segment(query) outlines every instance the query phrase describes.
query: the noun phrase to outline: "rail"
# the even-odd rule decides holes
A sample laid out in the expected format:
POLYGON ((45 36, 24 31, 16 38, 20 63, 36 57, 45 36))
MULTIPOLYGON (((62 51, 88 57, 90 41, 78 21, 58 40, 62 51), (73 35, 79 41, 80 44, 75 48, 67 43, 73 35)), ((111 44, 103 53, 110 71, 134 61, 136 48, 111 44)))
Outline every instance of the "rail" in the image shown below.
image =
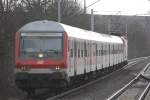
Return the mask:
MULTIPOLYGON (((124 91, 126 91, 130 85, 131 86, 135 81, 136 83, 136 79, 137 81, 141 76, 144 77, 144 74, 149 67, 150 65, 150 64, 149 62, 146 66, 136 77, 123 87, 112 95, 113 96, 111 96, 106 100, 116 100, 120 95, 124 93, 124 91)), ((143 99, 147 93, 150 87, 150 81, 149 83, 143 92, 138 100, 143 100, 143 99)), ((145 79, 146 79, 146 78, 145 77, 145 79)), ((149 81, 149 80, 148 79, 148 81, 149 81)))
MULTIPOLYGON (((57 100, 59 98, 63 97, 72 93, 78 90, 93 84, 103 79, 104 79, 109 76, 116 72, 117 72, 123 69, 129 65, 133 65, 137 63, 142 60, 149 58, 147 57, 142 57, 138 58, 135 58, 134 61, 132 59, 131 63, 125 66, 120 69, 113 72, 105 76, 91 82, 84 85, 71 90, 65 92, 52 97, 45 100, 57 100)), ((138 77, 137 76, 137 78, 138 78, 138 77)))

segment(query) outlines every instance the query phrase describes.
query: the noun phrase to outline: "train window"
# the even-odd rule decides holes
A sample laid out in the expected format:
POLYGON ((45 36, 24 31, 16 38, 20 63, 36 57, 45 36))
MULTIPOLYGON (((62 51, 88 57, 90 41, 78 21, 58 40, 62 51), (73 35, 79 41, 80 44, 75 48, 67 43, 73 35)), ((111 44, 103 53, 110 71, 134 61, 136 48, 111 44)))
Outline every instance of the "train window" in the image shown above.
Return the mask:
POLYGON ((111 54, 112 53, 111 48, 111 44, 109 44, 109 54, 111 54))
POLYGON ((110 49, 110 45, 109 43, 108 48, 109 48, 108 52, 109 56, 111 51, 110 49))
POLYGON ((93 56, 95 56, 95 52, 93 50, 93 56))
POLYGON ((80 49, 78 49, 78 57, 80 57, 80 49))
POLYGON ((99 51, 99 57, 100 55, 100 49, 99 51))
POLYGON ((74 55, 76 58, 76 48, 74 51, 74 55))
POLYGON ((103 56, 103 50, 101 50, 101 56, 103 56))
POLYGON ((103 56, 103 43, 101 46, 102 49, 101 50, 101 56, 103 56))
POLYGON ((73 57, 73 49, 70 49, 70 57, 73 57))
POLYGON ((87 50, 84 50, 84 56, 87 57, 87 50))
POLYGON ((83 50, 81 50, 81 57, 83 57, 83 50))
POLYGON ((96 56, 98 56, 98 50, 96 50, 96 56))
POLYGON ((107 43, 105 46, 106 51, 105 49, 105 54, 106 56, 108 51, 107 48, 107 43))
POLYGON ((121 45, 121 54, 123 50, 123 48, 122 43, 121 45))
POLYGON ((77 54, 77 50, 76 41, 74 41, 74 55, 76 58, 77 54))
POLYGON ((106 50, 102 50, 104 51, 104 54, 105 56, 107 51, 106 50))
POLYGON ((70 42, 72 41, 68 40, 68 52, 70 49, 69 50, 70 47, 71 42, 70 44, 70 42))

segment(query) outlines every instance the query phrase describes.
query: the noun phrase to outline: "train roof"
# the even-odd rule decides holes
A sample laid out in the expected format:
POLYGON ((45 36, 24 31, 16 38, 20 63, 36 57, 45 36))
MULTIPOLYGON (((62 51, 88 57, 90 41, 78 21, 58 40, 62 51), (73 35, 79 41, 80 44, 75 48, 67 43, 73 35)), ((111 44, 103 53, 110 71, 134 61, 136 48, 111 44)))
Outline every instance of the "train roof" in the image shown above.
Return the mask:
POLYGON ((122 41, 121 37, 117 36, 104 34, 90 31, 75 27, 74 27, 60 23, 52 21, 43 20, 41 21, 37 21, 29 23, 23 26, 19 31, 20 32, 66 32, 69 37, 77 38, 82 39, 97 41, 101 41, 111 43, 119 43, 119 44, 123 43, 123 39, 122 41))

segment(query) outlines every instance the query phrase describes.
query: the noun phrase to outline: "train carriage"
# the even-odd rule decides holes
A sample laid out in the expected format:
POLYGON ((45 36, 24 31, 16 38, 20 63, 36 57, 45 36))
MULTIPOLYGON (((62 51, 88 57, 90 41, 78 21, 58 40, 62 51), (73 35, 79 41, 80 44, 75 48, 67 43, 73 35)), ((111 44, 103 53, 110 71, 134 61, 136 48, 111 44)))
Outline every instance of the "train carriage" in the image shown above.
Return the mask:
POLYGON ((16 82, 19 87, 23 89, 30 89, 52 87, 55 85, 57 85, 56 87, 64 85, 68 85, 70 83, 71 79, 80 76, 93 75, 89 73, 101 72, 104 69, 112 68, 118 65, 123 66, 127 61, 127 40, 123 37, 116 36, 103 34, 85 30, 67 25, 60 23, 52 21, 42 20, 44 21, 37 21, 29 23, 24 26, 16 33, 15 58, 16 66, 15 70, 16 76, 16 82))

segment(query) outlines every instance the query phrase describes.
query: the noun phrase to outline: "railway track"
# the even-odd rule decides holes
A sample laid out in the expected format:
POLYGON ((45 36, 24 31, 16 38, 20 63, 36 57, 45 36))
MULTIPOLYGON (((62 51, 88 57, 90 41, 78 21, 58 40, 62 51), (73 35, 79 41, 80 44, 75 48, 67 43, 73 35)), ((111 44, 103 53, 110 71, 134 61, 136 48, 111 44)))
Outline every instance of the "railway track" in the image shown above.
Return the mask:
POLYGON ((113 72, 105 76, 93 81, 83 85, 74 89, 72 89, 70 90, 55 96, 51 97, 45 100, 58 100, 58 99, 67 95, 73 94, 74 92, 86 87, 91 85, 103 79, 104 79, 109 76, 116 72, 120 71, 121 70, 122 70, 129 65, 134 65, 138 63, 139 61, 149 58, 147 57, 143 57, 139 58, 137 60, 137 58, 133 60, 134 59, 131 60, 129 64, 120 69, 113 72))
MULTIPOLYGON (((66 91, 58 94, 54 94, 54 92, 52 95, 52 92, 48 90, 40 94, 38 94, 30 98, 29 96, 28 100, 57 100, 61 98, 62 97, 72 94, 77 91, 81 89, 89 86, 97 82, 106 78, 107 77, 108 77, 117 72, 124 69, 124 68, 128 67, 128 65, 134 65, 138 63, 138 62, 146 59, 149 57, 140 57, 142 58, 138 58, 130 60, 129 59, 129 64, 125 66, 120 69, 117 70, 111 73, 109 73, 109 74, 99 78, 95 80, 80 86, 66 91)), ((25 100, 27 100, 26 98, 25 100)))
POLYGON ((146 66, 136 77, 123 87, 112 95, 113 96, 111 96, 106 100, 145 100, 145 98, 147 95, 149 91, 150 87, 150 64, 149 62, 146 66))

